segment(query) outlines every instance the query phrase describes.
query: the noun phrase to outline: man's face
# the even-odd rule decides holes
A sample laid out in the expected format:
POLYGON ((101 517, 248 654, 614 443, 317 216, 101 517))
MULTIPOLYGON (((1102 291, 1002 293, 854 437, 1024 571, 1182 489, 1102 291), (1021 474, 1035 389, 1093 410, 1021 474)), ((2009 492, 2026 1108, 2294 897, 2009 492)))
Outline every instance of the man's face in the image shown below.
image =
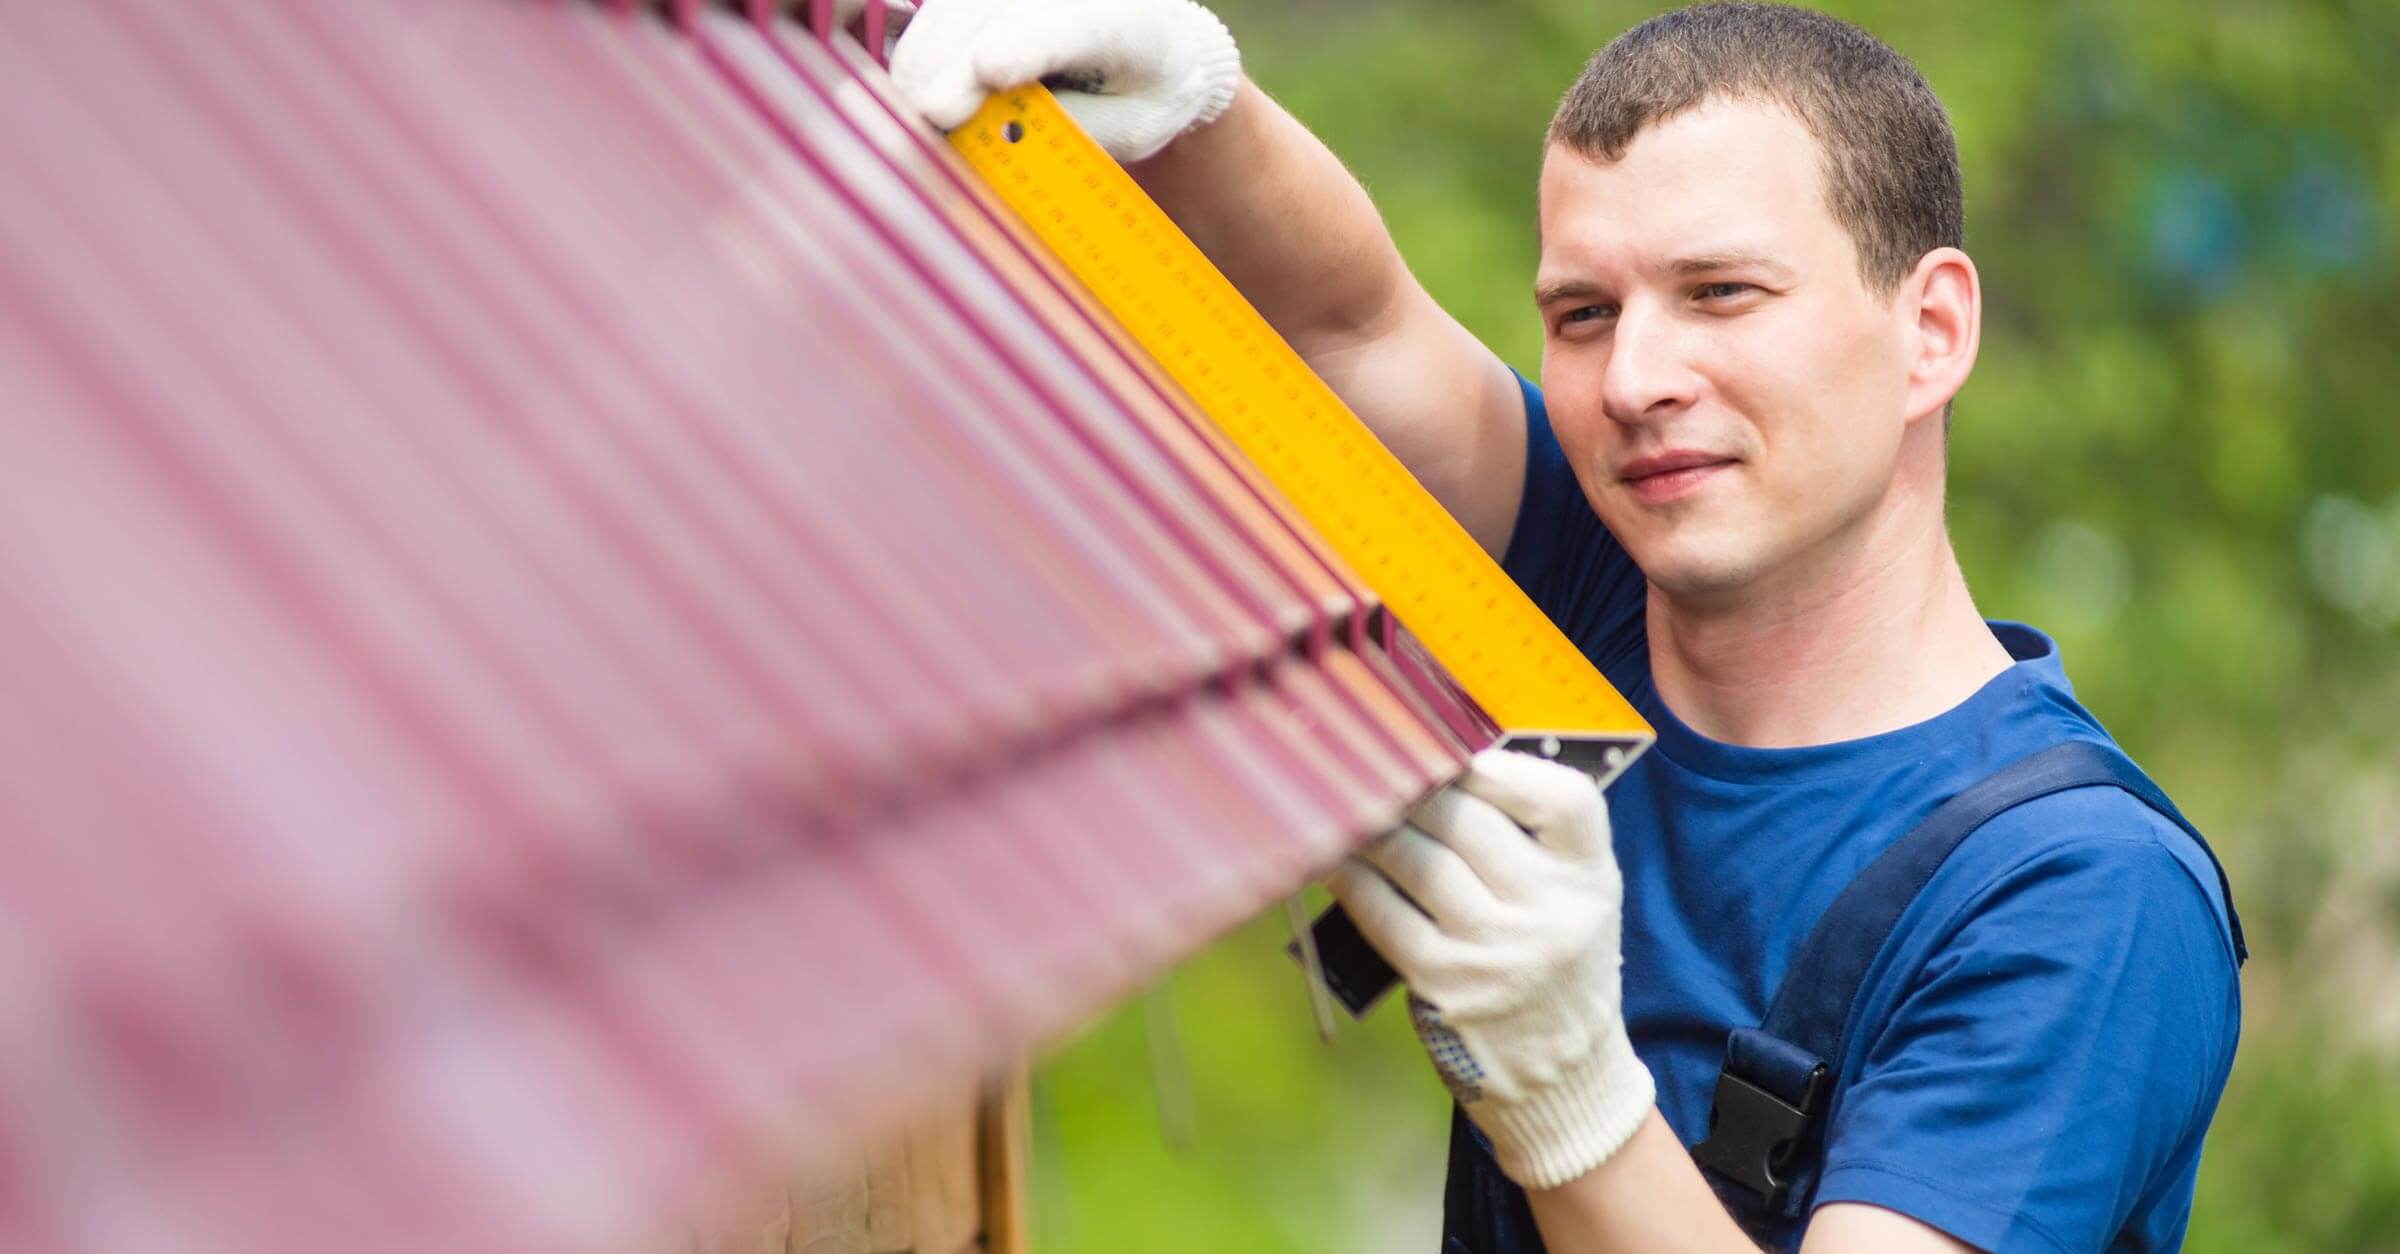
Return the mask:
POLYGON ((1600 163, 1555 145, 1546 157, 1539 191, 1542 252, 1536 290, 1547 331, 1542 377, 1556 433, 1597 513, 1659 588, 1680 600, 1726 603, 1838 574, 1893 493, 1908 400, 1908 347, 1898 303, 1866 289, 1853 240, 1827 208, 1819 145, 1793 117, 1773 106, 1715 100, 1640 131, 1620 161, 1600 163))

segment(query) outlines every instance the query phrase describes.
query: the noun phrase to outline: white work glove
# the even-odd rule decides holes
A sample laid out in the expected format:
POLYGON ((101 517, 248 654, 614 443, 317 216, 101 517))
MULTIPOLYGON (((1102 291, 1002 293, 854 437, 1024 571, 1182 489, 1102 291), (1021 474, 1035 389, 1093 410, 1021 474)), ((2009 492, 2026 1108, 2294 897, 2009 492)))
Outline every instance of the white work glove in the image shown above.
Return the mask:
POLYGON ((1340 866, 1327 881, 1365 936, 1406 980, 1415 1028, 1452 1093, 1489 1140, 1503 1171, 1528 1189, 1558 1187, 1601 1164, 1625 1144, 1655 1104, 1655 1082, 1626 1037, 1620 995, 1622 886, 1604 800, 1595 781, 1575 769, 1520 753, 1495 750, 1478 754, 1465 778, 1420 806, 1404 825, 1340 866))
POLYGON ((1191 0, 925 0, 894 50, 890 72, 899 91, 937 127, 954 128, 972 116, 988 94, 1057 75, 1065 80, 1059 102, 1098 143, 1120 161, 1131 162, 1153 155, 1181 133, 1214 120, 1232 103, 1240 80, 1239 57, 1232 36, 1214 15, 1191 0))

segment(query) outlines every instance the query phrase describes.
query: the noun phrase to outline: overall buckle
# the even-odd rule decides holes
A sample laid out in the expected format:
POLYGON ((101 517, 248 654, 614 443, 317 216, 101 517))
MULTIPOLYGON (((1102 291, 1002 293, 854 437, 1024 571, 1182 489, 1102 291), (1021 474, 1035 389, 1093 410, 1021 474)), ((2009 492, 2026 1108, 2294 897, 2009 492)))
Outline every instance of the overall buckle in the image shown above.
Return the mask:
POLYGON ((1790 1170, 1818 1112, 1826 1085, 1826 1068, 1820 1063, 1807 1073, 1796 1105, 1734 1071, 1731 1059, 1721 1070, 1712 1101, 1709 1135, 1690 1151, 1697 1163, 1758 1196, 1770 1214, 1782 1213, 1792 1182, 1790 1170))

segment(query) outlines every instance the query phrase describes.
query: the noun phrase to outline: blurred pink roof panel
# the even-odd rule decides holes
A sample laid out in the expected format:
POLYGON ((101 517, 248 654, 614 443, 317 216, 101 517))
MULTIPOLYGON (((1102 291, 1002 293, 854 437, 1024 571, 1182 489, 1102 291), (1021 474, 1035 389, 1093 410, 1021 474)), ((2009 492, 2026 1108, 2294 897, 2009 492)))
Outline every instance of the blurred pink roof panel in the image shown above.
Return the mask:
POLYGON ((1490 728, 1148 362, 996 209, 853 41, 713 10, 672 18, 557 0, 377 0, 295 5, 149 0, 0 6, 0 93, 15 124, 0 136, 0 718, 0 1246, 11 1250, 506 1251, 621 1245, 729 1175, 843 1147, 910 1112, 924 1078, 988 1069, 1068 1028, 1334 862, 1493 740, 1490 728))

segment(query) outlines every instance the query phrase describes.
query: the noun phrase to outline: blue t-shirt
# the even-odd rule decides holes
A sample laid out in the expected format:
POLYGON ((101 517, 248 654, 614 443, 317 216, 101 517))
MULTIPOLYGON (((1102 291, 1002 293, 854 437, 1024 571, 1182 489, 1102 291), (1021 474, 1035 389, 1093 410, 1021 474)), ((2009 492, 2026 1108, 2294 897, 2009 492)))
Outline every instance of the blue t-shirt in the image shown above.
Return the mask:
MULTIPOLYGON (((2176 825, 2119 789, 2094 786, 2027 803, 1990 822, 1951 856, 1913 904, 1863 988, 1843 1073, 1853 1078, 1831 1109, 1818 1204, 1856 1200, 1900 1211, 1986 1250, 2147 1251, 2179 1247, 2189 1216, 2202 1140, 2231 1067, 2240 1017, 2236 967, 2218 876, 2208 855, 2176 825)), ((1859 871, 1951 795, 2016 760, 2063 740, 2109 741, 2108 733, 2075 699, 2052 641, 2028 626, 1992 623, 2016 663, 1955 708, 1915 726, 1858 740, 1794 749, 1752 749, 1711 740, 1685 726, 1655 693, 1646 638, 1644 577, 1590 509, 1552 433, 1539 389, 1525 384, 1530 465, 1505 568, 1657 728, 1658 743, 1610 788, 1616 846, 1625 876, 1623 1004, 1634 1046, 1655 1075, 1662 1113, 1687 1145, 1702 1137, 1729 1028, 1757 1025, 1811 926, 1859 871)))

